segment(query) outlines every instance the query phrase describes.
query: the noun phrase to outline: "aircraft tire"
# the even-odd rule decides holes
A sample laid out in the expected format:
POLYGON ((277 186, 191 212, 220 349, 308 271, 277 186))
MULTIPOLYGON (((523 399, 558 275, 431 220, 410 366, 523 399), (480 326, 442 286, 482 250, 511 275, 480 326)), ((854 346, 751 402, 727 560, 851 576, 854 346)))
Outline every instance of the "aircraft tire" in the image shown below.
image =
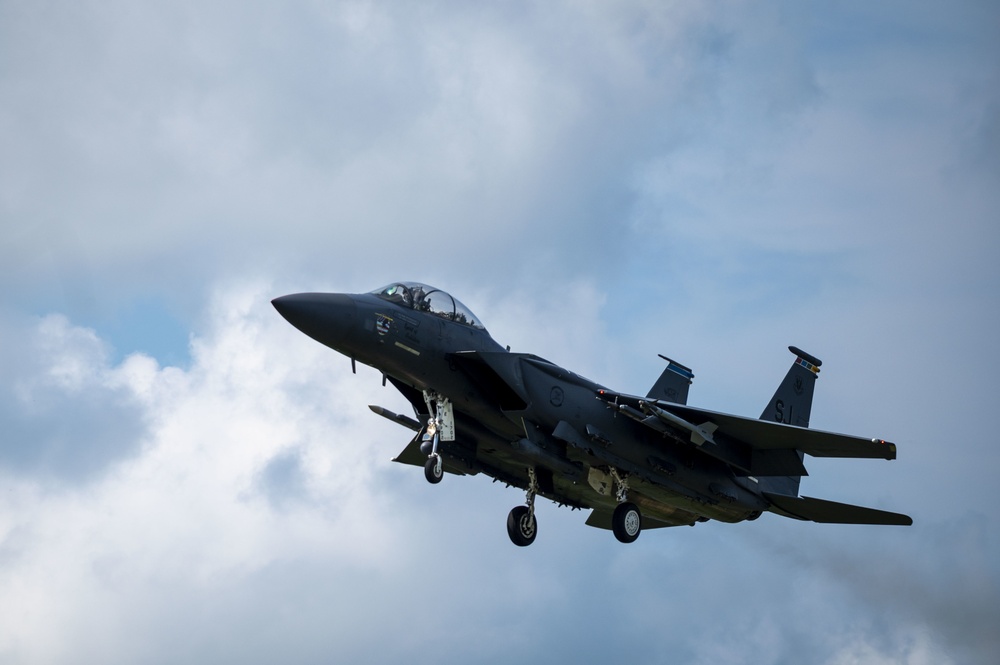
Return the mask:
POLYGON ((534 540, 537 534, 537 520, 530 512, 527 506, 520 505, 514 507, 510 512, 507 519, 507 528, 509 537, 514 544, 520 547, 524 547, 530 545, 534 540))
POLYGON ((424 464, 425 477, 429 483, 434 484, 441 482, 443 475, 443 468, 438 465, 438 456, 430 456, 424 464))
POLYGON ((617 540, 623 543, 632 543, 637 539, 641 531, 641 514, 638 507, 634 504, 630 502, 625 502, 618 505, 615 510, 612 517, 612 529, 617 540))

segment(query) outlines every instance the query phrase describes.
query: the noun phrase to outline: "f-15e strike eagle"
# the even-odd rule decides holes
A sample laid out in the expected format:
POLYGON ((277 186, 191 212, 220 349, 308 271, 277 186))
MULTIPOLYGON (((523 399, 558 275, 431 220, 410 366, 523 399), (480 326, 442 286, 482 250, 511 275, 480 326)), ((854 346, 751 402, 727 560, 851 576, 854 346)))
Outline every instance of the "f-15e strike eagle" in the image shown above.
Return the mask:
POLYGON ((803 456, 896 459, 896 446, 888 442, 808 429, 813 392, 822 361, 792 346, 795 360, 759 420, 687 406, 688 390, 694 376, 690 369, 662 355, 667 367, 645 397, 618 393, 532 354, 512 353, 497 343, 471 311, 448 293, 418 282, 399 282, 366 294, 297 293, 272 300, 277 311, 304 334, 358 362, 374 367, 412 404, 415 419, 374 405, 371 410, 416 433, 394 461, 423 467, 427 481, 438 484, 446 472, 458 475, 483 474, 526 491, 526 502, 512 509, 507 520, 508 537, 518 546, 530 545, 536 537, 535 499, 538 495, 569 507, 592 510, 586 524, 612 530, 619 542, 634 542, 642 530, 716 520, 731 523, 756 519, 765 511, 792 518, 824 523, 911 525, 906 515, 797 495, 801 476, 807 475, 803 456))

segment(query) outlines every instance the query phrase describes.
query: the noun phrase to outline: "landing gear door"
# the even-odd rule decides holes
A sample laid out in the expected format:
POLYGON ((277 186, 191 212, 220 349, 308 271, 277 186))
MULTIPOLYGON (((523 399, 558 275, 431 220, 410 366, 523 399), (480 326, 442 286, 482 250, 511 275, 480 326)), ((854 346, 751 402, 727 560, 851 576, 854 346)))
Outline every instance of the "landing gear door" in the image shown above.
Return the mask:
POLYGON ((438 406, 437 411, 439 426, 440 437, 442 441, 455 441, 455 423, 452 403, 447 400, 443 400, 438 406))

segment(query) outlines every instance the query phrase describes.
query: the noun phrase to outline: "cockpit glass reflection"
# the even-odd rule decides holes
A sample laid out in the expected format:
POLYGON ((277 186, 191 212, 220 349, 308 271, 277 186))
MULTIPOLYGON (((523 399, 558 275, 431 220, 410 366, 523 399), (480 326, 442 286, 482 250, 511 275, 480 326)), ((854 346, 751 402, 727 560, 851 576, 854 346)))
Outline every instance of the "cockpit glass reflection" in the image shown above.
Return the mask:
POLYGON ((398 282, 376 290, 371 293, 390 302, 420 311, 428 312, 449 320, 479 329, 485 329, 477 317, 466 306, 446 292, 418 282, 398 282))

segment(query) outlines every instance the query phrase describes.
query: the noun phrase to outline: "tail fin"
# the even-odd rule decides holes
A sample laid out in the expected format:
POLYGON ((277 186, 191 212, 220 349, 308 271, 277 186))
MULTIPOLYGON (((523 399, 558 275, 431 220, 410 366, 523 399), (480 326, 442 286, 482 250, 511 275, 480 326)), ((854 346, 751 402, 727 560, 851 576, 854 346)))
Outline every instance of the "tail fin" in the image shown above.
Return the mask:
POLYGON ((760 417, 761 420, 773 420, 777 422, 808 428, 815 383, 822 361, 791 345, 788 349, 796 355, 796 359, 760 417))
POLYGON ((661 375, 649 391, 647 397, 653 399, 665 400, 673 403, 686 405, 688 393, 694 375, 690 369, 662 355, 658 356, 667 361, 668 365, 663 371, 661 375))
MULTIPOLYGON (((796 359, 761 415, 760 419, 808 428, 815 385, 822 361, 791 345, 788 349, 796 355, 796 359)), ((787 476, 766 478, 767 491, 797 497, 801 476, 787 476)), ((799 457, 803 459, 803 453, 799 452, 799 457)))

